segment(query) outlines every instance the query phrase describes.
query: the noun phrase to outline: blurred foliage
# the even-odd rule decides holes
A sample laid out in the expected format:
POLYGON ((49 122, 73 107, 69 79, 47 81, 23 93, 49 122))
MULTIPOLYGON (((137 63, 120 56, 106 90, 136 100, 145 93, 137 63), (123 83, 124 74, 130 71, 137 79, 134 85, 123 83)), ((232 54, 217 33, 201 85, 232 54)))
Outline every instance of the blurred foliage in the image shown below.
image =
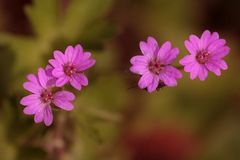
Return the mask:
POLYGON ((89 43, 88 45, 91 46, 97 45, 98 46, 102 43, 104 39, 109 36, 109 33, 113 32, 112 26, 106 22, 102 20, 102 18, 111 5, 112 0, 95 1, 96 0, 71 0, 69 5, 66 10, 66 13, 63 15, 60 14, 58 0, 40 0, 34 0, 33 5, 25 6, 26 13, 32 26, 33 32, 33 36, 20 36, 12 35, 8 33, 1 33, 0 37, 0 41, 2 44, 6 44, 15 51, 16 57, 15 70, 19 71, 29 69, 33 67, 35 68, 42 65, 42 64, 46 64, 44 57, 44 55, 51 53, 55 47, 60 45, 54 43, 61 43, 61 47, 65 45, 79 42, 79 40, 83 42, 85 41, 89 43), (31 59, 31 61, 25 62, 31 59))
MULTIPOLYGON (((124 89, 122 78, 115 74, 112 74, 111 66, 115 58, 110 49, 104 49, 104 43, 114 32, 114 26, 105 20, 103 20, 107 12, 112 4, 112 0, 104 0, 100 1, 90 0, 70 0, 68 6, 61 9, 60 4, 58 0, 34 0, 32 5, 25 6, 26 15, 29 19, 33 31, 33 35, 17 35, 4 32, 0 33, 0 43, 3 47, 1 48, 1 74, 5 75, 1 80, 1 97, 5 101, 1 108, 1 125, 0 138, 3 140, 0 147, 1 155, 5 156, 0 159, 22 159, 26 160, 31 159, 45 159, 48 152, 48 159, 51 154, 44 146, 44 142, 48 135, 53 132, 53 129, 58 127, 57 124, 50 128, 46 128, 42 125, 36 125, 32 122, 32 118, 28 118, 21 113, 22 109, 19 104, 19 100, 23 95, 22 83, 27 73, 31 72, 36 73, 37 68, 41 66, 44 67, 47 63, 47 59, 52 56, 53 49, 65 49, 66 45, 81 43, 85 49, 92 51, 94 58, 100 61, 96 70, 90 77, 94 77, 103 73, 107 78, 99 79, 89 87, 89 92, 85 93, 85 89, 79 95, 80 99, 75 102, 76 109, 71 115, 75 123, 74 128, 76 127, 76 133, 70 128, 71 136, 80 134, 81 132, 86 133, 84 138, 74 140, 74 144, 82 144, 82 139, 93 139, 92 144, 100 143, 105 134, 100 133, 98 124, 99 120, 105 122, 118 120, 119 115, 115 117, 110 113, 104 111, 104 108, 114 111, 112 108, 124 105, 122 101, 118 99, 119 95, 124 98, 124 90, 120 90, 116 93, 114 87, 122 86, 124 89), (110 79, 109 88, 101 84, 110 79), (110 95, 113 98, 111 103, 108 103, 110 95), (8 69, 6 73, 6 66, 8 69), (108 94, 101 94, 104 92, 108 94), (10 93, 6 93, 10 90, 10 93)), ((55 121, 61 115, 55 110, 55 121)), ((80 152, 73 152, 73 157, 79 157, 80 152)), ((108 133, 109 127, 105 127, 108 133)), ((113 124, 110 124, 111 129, 113 124)))

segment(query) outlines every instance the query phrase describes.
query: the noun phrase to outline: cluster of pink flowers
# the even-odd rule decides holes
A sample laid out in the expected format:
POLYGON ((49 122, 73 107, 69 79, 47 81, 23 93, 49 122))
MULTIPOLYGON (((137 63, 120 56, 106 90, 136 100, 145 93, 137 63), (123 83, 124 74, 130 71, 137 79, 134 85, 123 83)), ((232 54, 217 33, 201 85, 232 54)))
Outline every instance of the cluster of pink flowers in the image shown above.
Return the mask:
MULTIPOLYGON (((67 47, 64 53, 57 50, 53 52, 53 59, 49 59, 49 65, 47 65, 45 69, 39 67, 38 75, 30 74, 26 77, 28 81, 23 84, 23 86, 27 91, 31 92, 31 94, 21 99, 21 104, 25 106, 23 112, 28 115, 34 115, 34 121, 37 123, 44 122, 46 126, 52 125, 53 119, 52 107, 54 106, 69 111, 74 108, 72 102, 75 98, 74 94, 62 88, 67 84, 69 84, 76 89, 80 91, 82 87, 88 85, 88 80, 84 73, 88 69, 93 66, 96 62, 91 56, 91 52, 84 52, 80 44, 75 46, 76 47, 70 46, 67 47)), ((173 64, 179 54, 179 49, 172 47, 171 42, 167 41, 161 47, 153 37, 148 37, 146 42, 140 42, 140 47, 142 54, 132 57, 130 61, 131 64, 130 71, 141 76, 141 77, 138 83, 139 88, 144 89, 151 93, 164 86, 172 87, 177 86, 177 80, 182 78, 181 67, 174 67, 173 64)), ((183 67, 185 72, 189 72, 192 80, 198 77, 202 81, 204 81, 208 75, 209 70, 219 76, 221 75, 221 70, 226 70, 228 67, 223 58, 229 53, 230 49, 226 44, 225 40, 219 38, 219 34, 215 32, 211 34, 207 29, 200 38, 195 35, 190 35, 189 40, 185 40, 185 46, 190 54, 182 58, 179 62, 183 67)))
MULTIPOLYGON (((146 88, 149 93, 153 92, 158 88, 163 86, 167 86, 172 87, 177 85, 177 79, 183 78, 182 77, 181 71, 177 68, 173 66, 173 63, 179 53, 179 48, 172 48, 171 43, 166 41, 162 46, 159 46, 156 40, 152 37, 148 37, 147 42, 140 42, 140 47, 142 54, 137 56, 132 57, 130 61, 132 65, 130 69, 131 72, 141 75, 141 77, 138 83, 139 88, 144 89, 146 88)), ((204 81, 208 75, 209 70, 218 76, 222 75, 221 74, 221 69, 225 71, 228 67, 226 63, 223 59, 229 52, 230 48, 226 44, 225 40, 219 38, 219 34, 217 32, 211 33, 206 29, 200 38, 195 35, 190 35, 189 40, 185 40, 185 46, 190 54, 181 59, 179 62, 184 67, 184 71, 190 73, 190 79, 194 79, 198 77, 202 81, 204 81)))
POLYGON ((45 69, 39 68, 38 75, 30 74, 26 77, 28 81, 23 84, 24 88, 31 93, 31 94, 21 99, 20 103, 25 106, 23 112, 28 115, 34 115, 34 119, 35 123, 43 122, 47 126, 51 125, 53 121, 52 107, 55 106, 64 110, 69 111, 74 108, 72 102, 75 98, 74 94, 70 92, 63 89, 63 86, 69 83, 77 90, 81 90, 82 86, 88 86, 88 80, 84 73, 88 69, 94 65, 96 61, 91 58, 91 52, 84 52, 80 44, 75 46, 76 47, 70 46, 67 47, 64 53, 60 51, 54 51, 54 58, 49 61, 50 65, 47 65, 45 69))

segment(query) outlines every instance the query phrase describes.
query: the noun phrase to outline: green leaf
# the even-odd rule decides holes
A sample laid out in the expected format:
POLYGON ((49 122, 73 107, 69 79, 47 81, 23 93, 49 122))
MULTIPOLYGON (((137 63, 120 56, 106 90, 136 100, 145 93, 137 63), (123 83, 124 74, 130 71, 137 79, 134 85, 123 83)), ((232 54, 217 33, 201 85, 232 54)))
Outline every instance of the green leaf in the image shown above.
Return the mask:
POLYGON ((33 5, 26 6, 25 10, 28 17, 31 23, 33 29, 37 36, 42 37, 47 36, 55 31, 58 27, 57 25, 58 23, 57 0, 34 0, 33 5))
POLYGON ((10 47, 10 49, 14 51, 16 59, 15 65, 14 68, 15 71, 26 70, 31 70, 32 68, 36 68, 40 66, 42 66, 42 61, 44 53, 45 53, 49 52, 50 48, 50 44, 46 43, 40 43, 39 40, 38 40, 33 37, 16 36, 8 34, 0 34, 1 39, 0 41, 10 47))
POLYGON ((99 1, 93 0, 72 0, 70 5, 67 10, 66 14, 63 20, 62 28, 62 32, 65 38, 71 40, 75 39, 85 32, 85 31, 89 29, 89 24, 94 25, 98 24, 93 22, 95 22, 105 14, 109 9, 111 5, 113 0, 103 0, 99 1))

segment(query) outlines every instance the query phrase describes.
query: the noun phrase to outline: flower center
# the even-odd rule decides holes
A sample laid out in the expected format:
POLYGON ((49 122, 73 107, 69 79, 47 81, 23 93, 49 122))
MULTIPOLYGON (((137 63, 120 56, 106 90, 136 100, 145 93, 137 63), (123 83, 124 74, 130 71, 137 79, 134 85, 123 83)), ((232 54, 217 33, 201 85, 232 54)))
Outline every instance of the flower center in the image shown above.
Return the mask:
POLYGON ((67 65, 64 66, 63 69, 64 67, 64 72, 67 76, 71 76, 77 72, 77 70, 75 66, 67 64, 67 65))
POLYGON ((159 60, 155 58, 156 59, 152 59, 149 63, 148 67, 150 72, 151 72, 158 75, 159 73, 160 75, 160 71, 163 69, 164 65, 161 64, 159 60))
POLYGON ((51 103, 51 101, 52 101, 54 97, 52 91, 46 89, 41 93, 40 98, 41 96, 41 101, 44 103, 51 103))
POLYGON ((205 51, 199 51, 196 56, 196 60, 201 64, 205 64, 208 60, 209 58, 209 54, 210 56, 209 52, 205 51))

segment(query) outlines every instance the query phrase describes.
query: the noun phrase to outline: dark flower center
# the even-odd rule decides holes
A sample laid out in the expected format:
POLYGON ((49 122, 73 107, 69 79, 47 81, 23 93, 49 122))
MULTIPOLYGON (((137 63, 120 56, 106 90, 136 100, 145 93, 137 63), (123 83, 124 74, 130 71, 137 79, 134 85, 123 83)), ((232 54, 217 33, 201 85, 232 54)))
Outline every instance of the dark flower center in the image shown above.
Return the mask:
POLYGON ((63 67, 64 68, 64 72, 67 76, 71 76, 77 72, 77 70, 75 66, 73 65, 68 65, 68 64, 63 67))
POLYGON ((161 64, 159 60, 155 58, 156 59, 152 59, 149 63, 148 67, 150 72, 151 72, 158 75, 158 73, 159 75, 162 69, 163 69, 164 65, 161 64))
POLYGON ((54 98, 53 95, 52 91, 46 89, 46 90, 43 91, 40 96, 41 97, 41 101, 44 103, 51 103, 51 102, 53 99, 54 98))
POLYGON ((209 52, 205 51, 199 51, 196 56, 196 60, 201 64, 206 64, 204 63, 208 62, 209 58, 209 54, 210 56, 209 52))

